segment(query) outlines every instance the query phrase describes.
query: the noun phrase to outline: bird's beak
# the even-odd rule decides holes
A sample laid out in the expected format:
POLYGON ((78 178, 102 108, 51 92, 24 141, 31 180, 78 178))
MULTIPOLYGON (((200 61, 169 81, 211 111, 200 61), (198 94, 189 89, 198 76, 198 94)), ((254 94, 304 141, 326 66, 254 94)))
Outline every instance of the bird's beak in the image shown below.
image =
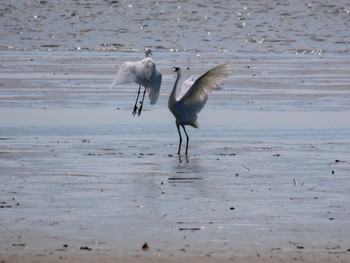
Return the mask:
POLYGON ((175 72, 177 71, 177 67, 173 67, 174 70, 172 71, 175 72))
POLYGON ((150 56, 153 56, 153 53, 150 49, 149 55, 150 53, 150 56))

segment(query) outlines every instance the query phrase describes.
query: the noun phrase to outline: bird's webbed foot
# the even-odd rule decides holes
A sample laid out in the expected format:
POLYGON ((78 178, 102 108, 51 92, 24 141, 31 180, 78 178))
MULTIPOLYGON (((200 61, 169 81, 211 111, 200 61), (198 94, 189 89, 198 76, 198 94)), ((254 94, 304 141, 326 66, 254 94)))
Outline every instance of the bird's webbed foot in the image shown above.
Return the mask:
POLYGON ((140 116, 142 111, 143 105, 144 104, 141 104, 138 110, 138 116, 140 116))
MULTIPOLYGON (((134 108, 132 114, 134 117, 136 115, 138 108, 135 103, 134 108)), ((140 114, 139 113, 139 115, 140 115, 140 114)))

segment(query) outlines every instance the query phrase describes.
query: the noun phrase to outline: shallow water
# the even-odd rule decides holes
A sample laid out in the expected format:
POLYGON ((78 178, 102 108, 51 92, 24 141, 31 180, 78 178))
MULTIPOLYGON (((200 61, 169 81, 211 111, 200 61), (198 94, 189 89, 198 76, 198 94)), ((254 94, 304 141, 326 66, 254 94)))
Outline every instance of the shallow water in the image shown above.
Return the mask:
POLYGON ((349 53, 350 36, 348 35, 350 1, 331 1, 323 0, 301 1, 258 1, 253 0, 243 1, 202 1, 198 3, 191 1, 91 1, 86 2, 74 1, 15 1, 5 0, 0 9, 0 49, 5 50, 138 50, 148 47, 155 49, 207 52, 221 51, 267 53, 349 53))
POLYGON ((17 255, 24 255, 24 261, 56 262, 72 257, 98 255, 100 261, 106 256, 144 259, 145 255, 157 260, 197 255, 211 259, 224 259, 250 258, 249 262, 281 256, 283 260, 302 261, 309 256, 328 262, 340 261, 347 262, 349 258, 349 164, 350 112, 349 1, 211 1, 88 1, 3 1, 0 10, 0 169, 1 255, 9 263, 17 255), (173 117, 167 108, 167 100, 175 79, 171 66, 183 66, 184 75, 199 75, 211 67, 224 62, 233 62, 233 73, 219 89, 213 92, 199 117, 200 129, 188 129, 190 140, 189 156, 177 156, 178 139, 173 117), (163 74, 163 83, 159 101, 153 107, 146 103, 142 115, 136 119, 131 113, 137 89, 133 84, 121 85, 109 91, 116 71, 123 62, 141 59, 144 46, 154 49, 154 59, 163 74), (146 252, 140 248, 145 241, 151 248, 146 252))
POLYGON ((48 262, 88 254, 80 249, 86 247, 101 257, 151 258, 164 259, 197 256, 226 259, 253 256, 257 260, 280 256, 295 261, 310 256, 330 262, 339 259, 344 262, 348 259, 349 237, 349 149, 350 125, 349 56, 314 55, 281 55, 221 53, 158 52, 155 57, 164 76, 160 99, 153 107, 146 102, 141 117, 133 117, 131 113, 137 89, 133 84, 121 85, 110 90, 116 69, 122 61, 134 60, 141 56, 138 52, 12 52, 1 52, 0 93, 0 175, 2 183, 0 188, 1 240, 0 254, 5 257, 23 256, 34 260, 48 256, 48 262), (210 97, 199 117, 200 129, 187 129, 190 136, 189 156, 177 156, 178 138, 174 120, 166 105, 175 77, 170 64, 177 64, 191 67, 183 73, 199 74, 222 61, 234 61, 233 74, 210 97), (141 249, 145 241, 151 248, 146 252, 141 249))

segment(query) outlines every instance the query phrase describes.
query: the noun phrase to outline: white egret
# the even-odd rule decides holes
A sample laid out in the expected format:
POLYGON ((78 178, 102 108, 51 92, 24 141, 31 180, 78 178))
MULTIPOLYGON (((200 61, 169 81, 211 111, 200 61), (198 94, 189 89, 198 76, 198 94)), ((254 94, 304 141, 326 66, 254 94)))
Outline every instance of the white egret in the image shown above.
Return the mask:
POLYGON ((174 67, 174 72, 177 72, 177 77, 173 89, 169 98, 168 105, 170 111, 172 112, 176 119, 176 125, 179 136, 179 141, 178 154, 180 155, 182 140, 180 125, 183 129, 187 139, 186 146, 186 150, 185 154, 187 155, 188 149, 189 138, 184 125, 189 125, 195 128, 198 128, 197 115, 202 109, 207 101, 208 97, 215 87, 217 87, 224 79, 230 75, 231 69, 231 65, 227 63, 214 67, 198 78, 196 79, 192 76, 184 82, 178 96, 176 96, 177 90, 177 85, 181 76, 181 69, 178 67, 174 67))
POLYGON ((156 67, 155 63, 151 57, 152 53, 151 49, 147 48, 145 51, 146 58, 139 61, 133 62, 125 62, 120 69, 117 74, 112 84, 112 89, 116 84, 121 84, 134 82, 140 85, 139 87, 137 96, 132 114, 135 116, 136 112, 140 116, 143 106, 144 99, 146 91, 148 91, 150 102, 151 105, 155 104, 158 100, 162 79, 162 75, 156 67), (141 86, 144 86, 144 90, 142 99, 140 102, 140 106, 138 109, 137 105, 140 93, 141 86))

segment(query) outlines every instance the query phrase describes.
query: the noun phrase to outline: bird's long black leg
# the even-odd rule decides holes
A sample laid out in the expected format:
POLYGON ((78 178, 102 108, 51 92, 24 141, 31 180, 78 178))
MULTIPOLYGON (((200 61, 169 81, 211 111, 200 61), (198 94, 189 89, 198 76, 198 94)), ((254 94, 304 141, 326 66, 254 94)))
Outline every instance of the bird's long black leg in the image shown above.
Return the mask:
POLYGON ((189 139, 189 137, 187 133, 184 125, 182 125, 182 127, 186 135, 187 140, 186 143, 186 149, 185 153, 187 156, 188 151, 189 139))
POLYGON ((136 113, 138 108, 137 105, 138 100, 140 93, 141 85, 139 85, 138 93, 137 96, 134 107, 132 114, 135 116, 136 113))
POLYGON ((138 111, 138 116, 140 116, 143 106, 144 99, 146 91, 146 86, 143 93, 143 97, 141 102, 140 100, 140 107, 138 111))
POLYGON ((182 142, 182 138, 180 130, 180 127, 177 123, 176 127, 177 125, 177 128, 179 136, 179 144, 178 151, 178 155, 180 155, 180 151, 182 142))

